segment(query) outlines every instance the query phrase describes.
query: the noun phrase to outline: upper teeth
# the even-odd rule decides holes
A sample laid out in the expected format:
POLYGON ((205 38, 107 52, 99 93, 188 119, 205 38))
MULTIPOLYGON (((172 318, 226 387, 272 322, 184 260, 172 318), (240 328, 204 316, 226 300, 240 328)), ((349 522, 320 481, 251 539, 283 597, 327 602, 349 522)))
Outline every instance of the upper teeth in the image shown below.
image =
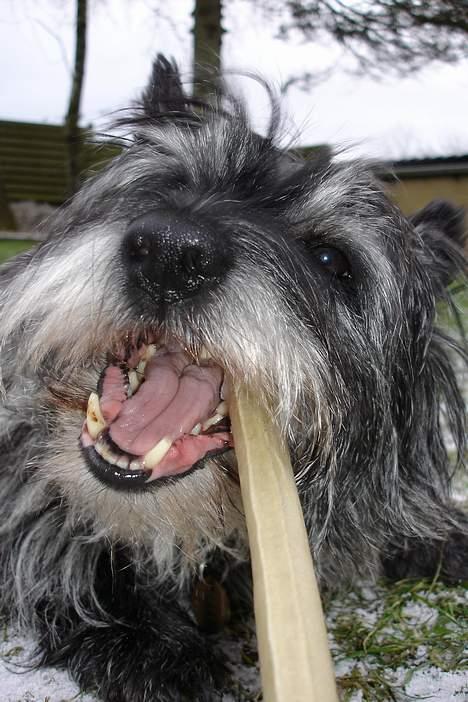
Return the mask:
POLYGON ((87 427, 90 435, 94 440, 98 437, 106 426, 100 407, 99 398, 97 394, 93 392, 89 397, 87 409, 87 427))
POLYGON ((227 403, 223 401, 217 407, 214 414, 207 420, 202 424, 202 430, 205 431, 219 422, 225 417, 228 413, 227 403))
POLYGON ((133 369, 128 370, 129 390, 129 396, 133 395, 138 389, 141 384, 143 380, 143 374, 133 369))
POLYGON ((197 354, 198 360, 209 360, 212 358, 205 346, 201 346, 197 354))
POLYGON ((214 415, 209 419, 203 423, 202 427, 203 431, 207 431, 211 426, 213 426, 219 422, 223 419, 223 415, 216 415, 218 414, 214 415))
POLYGON ((147 362, 149 360, 156 354, 157 350, 157 348, 155 344, 149 344, 144 351, 141 357, 141 359, 147 362))

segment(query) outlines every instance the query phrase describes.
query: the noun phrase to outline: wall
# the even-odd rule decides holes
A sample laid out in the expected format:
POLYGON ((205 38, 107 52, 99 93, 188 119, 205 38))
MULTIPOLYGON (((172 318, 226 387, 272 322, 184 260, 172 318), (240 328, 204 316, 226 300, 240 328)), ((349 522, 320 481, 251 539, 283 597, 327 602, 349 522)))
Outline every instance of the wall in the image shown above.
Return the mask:
POLYGON ((387 184, 390 193, 405 214, 411 214, 425 206, 430 201, 436 199, 446 199, 454 203, 468 208, 468 174, 452 177, 442 176, 405 178, 396 183, 387 184))

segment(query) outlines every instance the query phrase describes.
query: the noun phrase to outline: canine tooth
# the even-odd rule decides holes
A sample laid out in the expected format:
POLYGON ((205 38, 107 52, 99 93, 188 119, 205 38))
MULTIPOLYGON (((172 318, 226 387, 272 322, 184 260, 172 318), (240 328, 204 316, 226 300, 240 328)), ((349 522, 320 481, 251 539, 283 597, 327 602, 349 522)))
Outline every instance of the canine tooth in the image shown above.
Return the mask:
POLYGON ((128 370, 129 390, 129 396, 133 395, 139 387, 141 383, 141 375, 137 374, 139 373, 133 369, 128 370))
POLYGON ((214 414, 214 415, 204 422, 202 426, 203 430, 205 431, 222 420, 223 419, 225 415, 219 414, 214 414))
POLYGON ((89 397, 87 409, 87 428, 90 435, 95 440, 101 433, 106 426, 106 424, 101 411, 99 400, 97 393, 92 392, 89 397))
POLYGON ((201 433, 202 427, 201 423, 199 423, 194 426, 190 433, 192 435, 197 435, 201 433))
POLYGON ((143 457, 143 461, 146 468, 153 468, 157 466, 167 453, 172 446, 172 442, 169 437, 165 437, 160 441, 143 457))
POLYGON ((223 401, 216 407, 215 414, 223 416, 227 416, 228 414, 228 407, 226 402, 224 401, 223 401))

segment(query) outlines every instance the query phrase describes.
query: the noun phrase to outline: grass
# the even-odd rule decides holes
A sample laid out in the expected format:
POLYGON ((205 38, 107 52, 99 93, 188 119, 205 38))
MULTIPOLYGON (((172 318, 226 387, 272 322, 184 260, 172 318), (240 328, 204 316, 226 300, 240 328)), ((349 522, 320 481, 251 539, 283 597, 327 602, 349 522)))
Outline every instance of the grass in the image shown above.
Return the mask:
POLYGON ((404 699, 404 690, 417 670, 426 670, 432 666, 443 672, 468 671, 468 590, 464 585, 448 588, 439 582, 417 581, 401 581, 394 584, 381 583, 378 587, 358 589, 337 597, 328 603, 328 623, 331 636, 333 657, 338 673, 338 684, 343 702, 359 699, 363 702, 387 702, 404 699))
POLYGON ((438 308, 437 320, 439 325, 443 328, 449 328, 457 332, 459 331, 459 323, 462 322, 466 328, 468 315, 468 284, 461 280, 456 280, 449 288, 454 305, 455 314, 450 309, 448 305, 443 303, 438 308))
MULTIPOLYGON (((404 580, 396 583, 380 582, 377 586, 356 588, 327 598, 325 604, 327 623, 341 702, 403 702, 427 699, 445 700, 435 691, 435 697, 410 695, 408 686, 417 672, 427 674, 429 679, 425 686, 428 691, 432 673, 439 675, 438 684, 445 674, 466 672, 466 677, 460 676, 460 686, 468 686, 468 584, 449 588, 439 582, 404 580)), ((230 698, 236 702, 259 702, 262 698, 261 694, 253 622, 249 625, 235 622, 230 632, 231 643, 236 640, 236 646, 227 648, 221 643, 221 649, 227 656, 233 674, 229 688, 230 698)), ((461 702, 468 688, 464 687, 459 692, 461 702)))
MULTIPOLYGON (((464 700, 468 686, 468 584, 449 588, 438 582, 404 580, 396 583, 381 582, 377 586, 357 588, 328 598, 325 604, 327 621, 341 702, 414 702, 426 699, 436 699, 442 702, 446 699, 435 691, 435 697, 410 695, 407 688, 416 672, 434 670, 445 673, 466 671, 466 678, 460 678, 461 688, 454 698, 464 700)), ((220 641, 220 650, 233 673, 227 691, 232 702, 261 702, 261 697, 254 623, 235 620, 222 640, 230 639, 229 653, 220 641)), ((16 661, 24 651, 17 641, 9 641, 8 629, 4 626, 1 655, 5 661, 16 661)), ((73 700, 82 699, 79 693, 73 700)), ((30 699, 26 696, 20 700, 30 699)))
POLYGON ((27 240, 21 240, 5 239, 0 241, 0 263, 2 263, 13 256, 26 250, 30 248, 38 242, 27 240))

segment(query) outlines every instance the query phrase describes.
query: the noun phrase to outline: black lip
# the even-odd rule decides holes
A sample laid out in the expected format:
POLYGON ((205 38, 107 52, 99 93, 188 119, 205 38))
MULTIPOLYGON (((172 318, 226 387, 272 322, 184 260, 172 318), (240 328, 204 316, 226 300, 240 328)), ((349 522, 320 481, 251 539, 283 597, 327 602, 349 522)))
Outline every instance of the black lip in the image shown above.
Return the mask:
POLYGON ((83 447, 80 441, 80 447, 87 464, 90 471, 100 482, 117 490, 132 491, 140 491, 148 488, 152 483, 147 482, 152 471, 138 470, 129 470, 110 464, 97 453, 93 446, 83 447))
POLYGON ((133 492, 140 492, 149 490, 153 490, 168 484, 172 484, 177 481, 183 479, 188 475, 203 468, 206 460, 225 453, 233 449, 229 446, 209 452, 189 469, 183 473, 173 476, 164 477, 148 482, 151 472, 150 470, 127 470, 111 464, 101 457, 95 450, 93 446, 85 447, 80 442, 80 447, 88 467, 93 476, 106 486, 118 491, 133 492))

